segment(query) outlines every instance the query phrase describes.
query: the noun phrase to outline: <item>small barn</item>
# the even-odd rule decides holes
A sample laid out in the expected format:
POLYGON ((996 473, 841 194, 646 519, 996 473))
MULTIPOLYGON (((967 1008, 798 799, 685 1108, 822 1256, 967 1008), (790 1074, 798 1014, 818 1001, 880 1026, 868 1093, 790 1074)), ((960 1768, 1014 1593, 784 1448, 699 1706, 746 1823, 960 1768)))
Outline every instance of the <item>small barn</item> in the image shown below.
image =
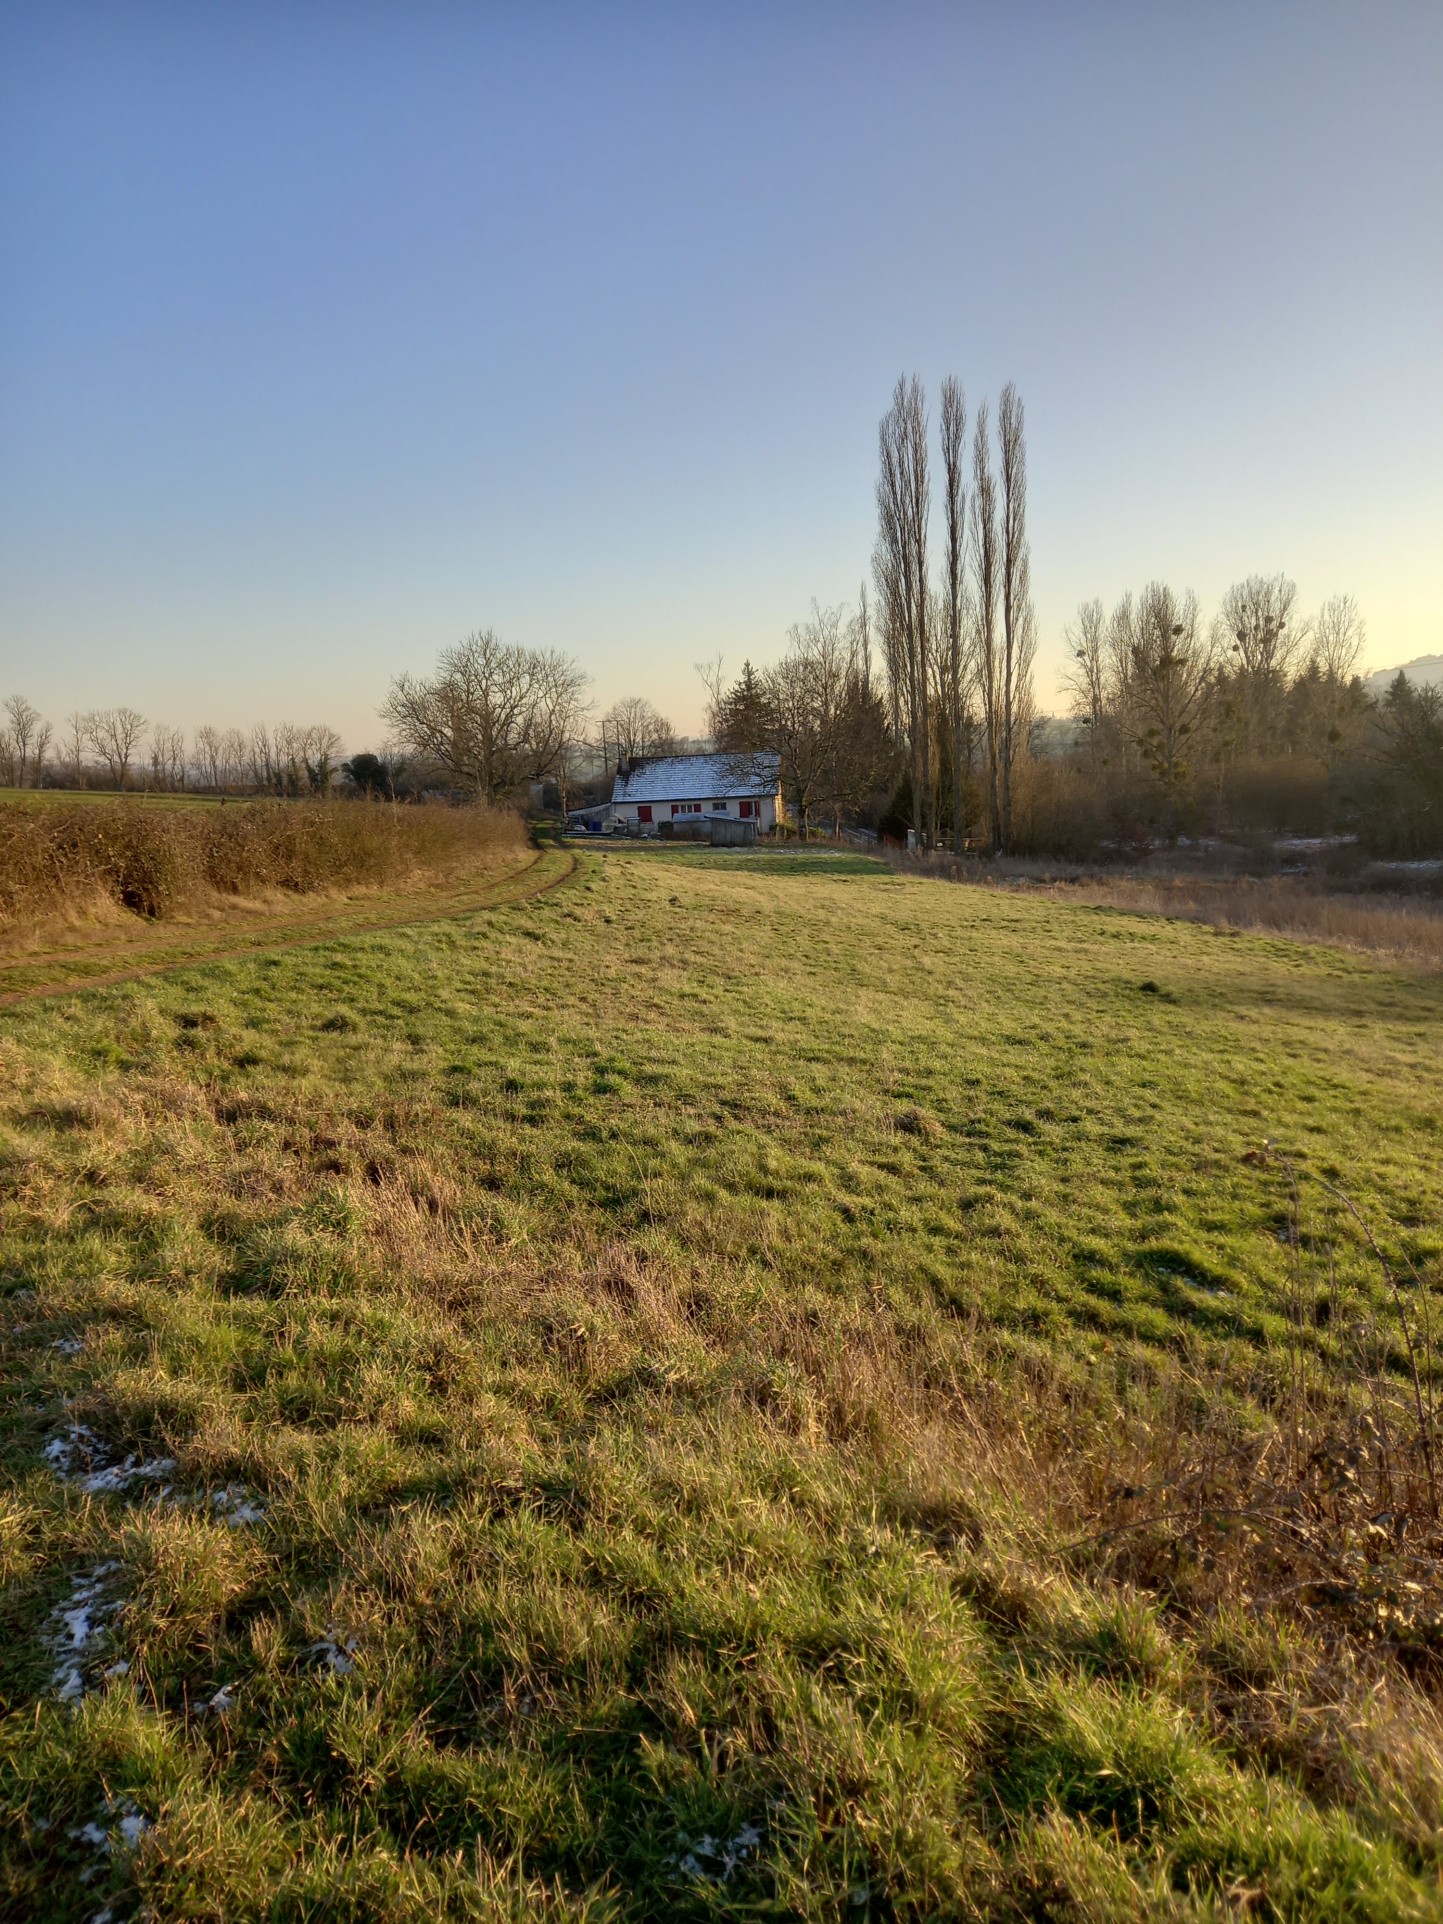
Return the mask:
POLYGON ((709 821, 730 820, 754 823, 757 834, 768 834, 783 817, 779 755, 773 752, 637 757, 618 766, 610 811, 642 835, 656 835, 665 823, 677 828, 699 827, 709 821))

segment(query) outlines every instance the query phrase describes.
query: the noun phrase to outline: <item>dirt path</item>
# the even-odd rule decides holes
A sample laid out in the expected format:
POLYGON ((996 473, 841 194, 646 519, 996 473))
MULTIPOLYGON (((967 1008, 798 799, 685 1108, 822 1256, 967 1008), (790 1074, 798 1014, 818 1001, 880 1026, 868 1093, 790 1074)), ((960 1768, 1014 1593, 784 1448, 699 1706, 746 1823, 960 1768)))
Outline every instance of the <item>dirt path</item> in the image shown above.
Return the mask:
POLYGON ((97 947, 77 945, 71 949, 0 959, 0 1009, 34 999, 116 985, 181 968, 327 943, 341 938, 456 917, 515 904, 565 884, 577 870, 577 857, 568 848, 542 847, 523 864, 468 885, 389 893, 366 902, 345 901, 328 912, 313 910, 222 930, 203 930, 184 925, 160 932, 148 928, 126 943, 97 947))

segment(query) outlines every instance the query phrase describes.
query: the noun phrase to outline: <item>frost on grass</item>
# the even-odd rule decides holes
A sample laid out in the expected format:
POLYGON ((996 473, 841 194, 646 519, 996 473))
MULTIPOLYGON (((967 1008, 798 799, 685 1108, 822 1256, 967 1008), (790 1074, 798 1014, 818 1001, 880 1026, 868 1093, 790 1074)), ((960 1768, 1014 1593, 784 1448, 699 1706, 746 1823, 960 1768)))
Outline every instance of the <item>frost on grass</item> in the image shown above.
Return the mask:
POLYGON ((746 1823, 731 1838, 719 1843, 709 1833, 687 1847, 687 1838, 679 1839, 684 1851, 675 1861, 682 1874, 700 1881, 719 1883, 726 1881, 751 1858, 762 1840, 762 1832, 755 1826, 746 1823))
POLYGON ((86 1691, 86 1672, 121 1603, 114 1594, 113 1581, 121 1566, 113 1560, 96 1564, 88 1574, 73 1577, 70 1597, 51 1612, 45 1640, 54 1658, 52 1685, 62 1703, 77 1704, 86 1691))

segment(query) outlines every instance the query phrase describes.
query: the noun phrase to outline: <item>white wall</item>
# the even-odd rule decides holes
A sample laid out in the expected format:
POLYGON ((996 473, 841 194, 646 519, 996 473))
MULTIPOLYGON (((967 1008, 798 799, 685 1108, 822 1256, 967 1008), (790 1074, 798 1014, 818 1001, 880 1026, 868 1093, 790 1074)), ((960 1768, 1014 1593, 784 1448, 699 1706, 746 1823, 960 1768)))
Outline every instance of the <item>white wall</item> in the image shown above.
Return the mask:
MULTIPOLYGON (((671 801, 651 803, 652 819, 650 824, 642 824, 643 832, 655 833, 660 823, 674 821, 679 825, 700 823, 722 814, 720 810, 712 810, 709 799, 702 799, 700 812, 673 816, 671 801)), ((778 817, 776 796, 754 798, 754 815, 749 818, 741 818, 737 799, 728 803, 725 814, 728 819, 751 819, 756 821, 759 833, 766 833, 775 827, 778 817)), ((612 805, 613 813, 632 823, 638 822, 638 804, 631 802, 618 802, 612 805)))

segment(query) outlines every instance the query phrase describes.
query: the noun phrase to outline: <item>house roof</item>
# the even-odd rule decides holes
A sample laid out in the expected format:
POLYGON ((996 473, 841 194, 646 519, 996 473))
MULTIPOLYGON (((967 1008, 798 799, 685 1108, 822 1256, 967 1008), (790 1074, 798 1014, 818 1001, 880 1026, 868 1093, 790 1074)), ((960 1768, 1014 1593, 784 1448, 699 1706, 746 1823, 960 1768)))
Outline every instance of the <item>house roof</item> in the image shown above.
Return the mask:
POLYGON ((780 757, 772 752, 655 757, 635 762, 628 773, 616 775, 612 803, 643 803, 766 797, 776 795, 780 779, 780 757))

